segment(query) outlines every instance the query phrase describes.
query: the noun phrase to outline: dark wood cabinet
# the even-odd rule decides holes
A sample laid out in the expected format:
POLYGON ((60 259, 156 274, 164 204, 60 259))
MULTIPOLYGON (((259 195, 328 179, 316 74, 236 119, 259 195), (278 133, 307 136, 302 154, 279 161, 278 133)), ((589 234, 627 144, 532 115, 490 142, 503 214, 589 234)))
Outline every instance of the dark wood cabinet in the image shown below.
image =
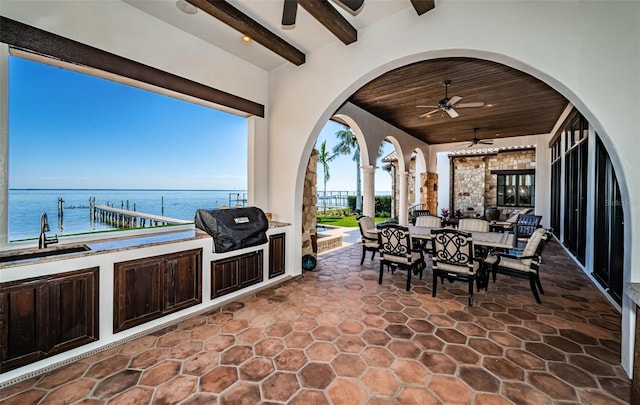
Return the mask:
POLYGON ((174 312, 201 303, 201 249, 197 253, 193 252, 182 252, 171 255, 165 257, 164 264, 164 278, 165 282, 164 291, 164 314, 174 312))
POLYGON ((0 323, 2 330, 1 368, 3 372, 23 366, 45 358, 97 340, 98 336, 98 267, 69 272, 45 276, 0 284, 0 300, 2 307, 0 311, 0 323))
POLYGON ((201 300, 201 273, 202 249, 195 249, 187 251, 118 263, 114 263, 114 332, 118 332, 191 306, 199 304, 201 300))
POLYGON ((211 299, 216 298, 248 286, 261 282, 263 279, 263 250, 257 251, 228 258, 211 262, 211 299))
POLYGON ((269 270, 268 277, 271 278, 284 274, 286 269, 285 264, 285 254, 286 250, 285 245, 286 235, 283 233, 279 234, 269 236, 269 270))

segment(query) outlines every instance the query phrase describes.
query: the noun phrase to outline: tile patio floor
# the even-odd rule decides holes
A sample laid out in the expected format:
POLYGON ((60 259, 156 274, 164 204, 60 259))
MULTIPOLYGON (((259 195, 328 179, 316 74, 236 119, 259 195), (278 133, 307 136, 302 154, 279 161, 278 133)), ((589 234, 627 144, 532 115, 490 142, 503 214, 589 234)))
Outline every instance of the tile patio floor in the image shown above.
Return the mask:
POLYGON ((322 254, 315 272, 305 272, 301 277, 143 337, 2 390, 0 404, 285 404, 536 404, 628 404, 631 385, 619 363, 620 337, 620 316, 554 240, 546 247, 541 275, 545 293, 542 305, 536 304, 526 281, 502 276, 485 291, 474 294, 474 306, 468 308, 464 282, 439 284, 437 298, 431 298, 431 272, 427 268, 424 280, 414 280, 411 292, 405 292, 405 272, 385 273, 383 284, 378 286, 378 259, 368 260, 360 267, 360 246, 354 245, 322 254))

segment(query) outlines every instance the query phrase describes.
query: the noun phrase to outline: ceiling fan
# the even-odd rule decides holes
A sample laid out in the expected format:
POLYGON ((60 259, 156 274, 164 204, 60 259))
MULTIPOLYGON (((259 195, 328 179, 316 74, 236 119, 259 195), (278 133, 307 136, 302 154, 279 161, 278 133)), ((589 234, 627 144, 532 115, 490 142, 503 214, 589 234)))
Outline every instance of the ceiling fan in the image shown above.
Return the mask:
POLYGON ((477 132, 478 128, 474 128, 474 136, 469 145, 467 146, 470 147, 471 147, 478 144, 484 144, 489 145, 493 144, 493 140, 487 139, 479 139, 477 136, 477 132))
POLYGON ((445 97, 439 101, 437 105, 418 105, 419 108, 435 108, 435 109, 419 116, 422 117, 429 117, 433 114, 439 111, 447 113, 452 119, 460 116, 454 108, 475 108, 484 106, 484 102, 480 102, 458 103, 463 97, 457 96, 448 97, 448 89, 452 82, 451 80, 446 80, 442 82, 445 87, 445 97))
MULTIPOLYGON (((297 10, 298 0, 284 0, 284 3, 282 19, 282 26, 291 26, 295 25, 296 17, 297 10)), ((363 4, 365 0, 333 0, 334 2, 347 8, 347 10, 355 14, 359 11, 363 4)))

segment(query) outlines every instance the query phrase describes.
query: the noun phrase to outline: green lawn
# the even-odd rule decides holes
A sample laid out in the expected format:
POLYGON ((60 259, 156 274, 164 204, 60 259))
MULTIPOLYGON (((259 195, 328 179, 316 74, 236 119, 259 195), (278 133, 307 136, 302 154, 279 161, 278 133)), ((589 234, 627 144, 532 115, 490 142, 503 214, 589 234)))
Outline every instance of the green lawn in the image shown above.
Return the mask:
MULTIPOLYGON (((355 216, 317 216, 317 223, 324 225, 344 227, 358 227, 358 223, 355 216)), ((384 221, 390 219, 388 218, 376 217, 375 222, 379 222, 384 221)))

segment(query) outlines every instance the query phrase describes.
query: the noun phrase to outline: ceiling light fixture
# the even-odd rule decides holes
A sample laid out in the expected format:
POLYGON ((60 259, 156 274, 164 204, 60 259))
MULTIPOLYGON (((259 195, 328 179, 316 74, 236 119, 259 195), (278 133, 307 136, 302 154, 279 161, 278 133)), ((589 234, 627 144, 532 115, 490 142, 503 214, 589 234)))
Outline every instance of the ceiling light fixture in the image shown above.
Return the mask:
POLYGON ((241 37, 241 41, 244 43, 248 44, 252 42, 252 38, 250 36, 244 35, 241 37))
POLYGON ((176 7, 181 11, 187 14, 192 15, 196 14, 198 12, 198 8, 185 0, 177 0, 176 3, 176 7))

